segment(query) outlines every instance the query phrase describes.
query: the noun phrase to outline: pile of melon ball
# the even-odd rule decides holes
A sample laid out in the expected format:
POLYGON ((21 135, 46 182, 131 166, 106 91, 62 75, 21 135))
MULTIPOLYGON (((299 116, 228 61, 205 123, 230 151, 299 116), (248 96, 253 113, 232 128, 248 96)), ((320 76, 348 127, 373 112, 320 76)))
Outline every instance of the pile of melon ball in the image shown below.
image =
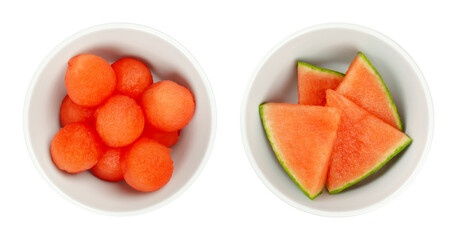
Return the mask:
POLYGON ((195 109, 195 101, 191 92, 186 88, 172 81, 166 80, 154 83, 150 70, 143 62, 133 58, 123 58, 118 60, 111 65, 101 57, 90 54, 82 54, 74 57, 69 60, 65 78, 65 84, 68 94, 63 100, 60 110, 60 119, 62 127, 53 138, 51 144, 51 156, 53 161, 58 168, 69 173, 79 173, 90 169, 94 175, 103 180, 114 182, 124 180, 132 187, 140 191, 154 191, 160 189, 170 180, 173 170, 173 161, 170 155, 171 151, 170 147, 178 141, 180 130, 186 126, 192 119, 195 109))

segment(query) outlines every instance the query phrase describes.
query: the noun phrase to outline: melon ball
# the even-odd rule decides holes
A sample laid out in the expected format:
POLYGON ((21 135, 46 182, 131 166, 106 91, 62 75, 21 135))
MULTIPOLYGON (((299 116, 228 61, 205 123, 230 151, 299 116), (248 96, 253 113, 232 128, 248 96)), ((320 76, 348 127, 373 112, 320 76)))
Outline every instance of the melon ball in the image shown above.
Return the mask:
POLYGON ((90 122, 92 119, 95 110, 94 108, 90 108, 82 107, 73 102, 67 95, 63 100, 60 109, 60 117, 61 125, 64 126, 68 124, 68 123, 77 122, 90 122))
POLYGON ((141 99, 141 103, 148 121, 151 125, 163 131, 170 132, 179 130, 185 127, 192 119, 195 109, 195 103, 193 95, 188 89, 172 81, 165 80, 154 84, 147 88, 144 92, 141 99))
POLYGON ((180 133, 180 130, 170 132, 166 132, 158 129, 154 127, 147 123, 145 126, 142 136, 155 140, 159 143, 167 147, 170 147, 174 145, 178 142, 180 133))
POLYGON ((99 159, 97 163, 91 170, 95 176, 103 180, 113 182, 123 180, 123 173, 122 173, 120 160, 121 156, 121 148, 108 148, 103 156, 99 159))
POLYGON ((135 100, 123 95, 116 95, 111 97, 101 106, 96 110, 95 117, 95 124, 98 134, 106 145, 112 147, 121 147, 129 145, 137 139, 143 132, 145 122, 143 112, 140 106, 136 102, 135 100))
POLYGON ((74 57, 69 60, 65 78, 65 84, 68 94, 72 101, 81 106, 86 107, 93 107, 99 105, 111 95, 115 89, 116 85, 116 76, 114 71, 110 64, 105 60, 98 56, 90 54, 82 54, 74 57))
POLYGON ((104 148, 94 129, 85 123, 79 122, 75 123, 69 123, 58 131, 53 138, 51 142, 51 157, 56 166, 60 169, 69 173, 78 173, 91 168, 95 165, 104 152, 104 148))
POLYGON ((148 192, 155 191, 161 188, 168 183, 172 175, 174 167, 173 166, 173 162, 170 155, 171 151, 170 149, 160 144, 153 140, 146 138, 141 138, 130 147, 123 156, 121 161, 124 174, 124 179, 127 183, 129 185, 136 190, 148 192))
POLYGON ((116 75, 117 80, 116 91, 121 94, 128 96, 136 100, 143 92, 147 87, 153 83, 153 78, 151 73, 148 67, 142 62, 136 59, 127 57, 118 60, 111 65, 116 75))

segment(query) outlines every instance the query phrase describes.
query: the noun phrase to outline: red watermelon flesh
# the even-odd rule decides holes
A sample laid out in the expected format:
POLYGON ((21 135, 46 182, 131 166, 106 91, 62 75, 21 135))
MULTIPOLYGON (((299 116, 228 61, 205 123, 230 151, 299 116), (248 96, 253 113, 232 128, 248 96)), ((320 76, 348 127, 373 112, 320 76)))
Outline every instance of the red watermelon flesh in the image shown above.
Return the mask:
POLYGON ((328 89, 334 89, 340 84, 344 77, 344 74, 339 72, 317 67, 307 63, 302 62, 298 62, 297 72, 298 80, 298 90, 299 104, 325 106, 325 91, 328 89))
POLYGON ((335 91, 331 90, 327 90, 326 101, 326 106, 341 109, 341 122, 338 131, 336 142, 330 160, 326 186, 330 194, 337 193, 349 187, 375 172, 413 141, 407 135, 376 117, 335 91))
POLYGON ((264 103, 259 106, 260 113, 265 131, 278 160, 288 174, 309 198, 313 199, 321 193, 324 187, 327 175, 329 158, 331 154, 336 137, 337 131, 340 121, 340 113, 338 109, 334 108, 319 106, 310 106, 297 104, 283 103, 264 103))
POLYGON ((336 89, 336 91, 382 120, 398 129, 403 130, 402 122, 401 121, 394 102, 383 80, 380 75, 363 53, 359 52, 351 64, 342 82, 336 89))

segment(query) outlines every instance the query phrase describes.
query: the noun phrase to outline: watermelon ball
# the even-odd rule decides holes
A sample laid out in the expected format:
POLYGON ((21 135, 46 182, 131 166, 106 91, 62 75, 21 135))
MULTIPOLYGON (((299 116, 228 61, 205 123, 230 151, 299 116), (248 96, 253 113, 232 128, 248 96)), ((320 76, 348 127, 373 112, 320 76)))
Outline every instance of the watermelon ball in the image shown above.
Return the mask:
POLYGON ((69 60, 65 78, 65 84, 69 97, 77 104, 84 107, 93 107, 99 105, 111 95, 115 89, 116 85, 116 75, 110 64, 102 58, 91 54, 82 54, 74 57, 69 60))
POLYGON ((178 141, 180 133, 180 130, 177 131, 167 132, 160 130, 154 127, 149 124, 145 124, 145 127, 142 136, 155 140, 159 143, 167 147, 170 147, 176 144, 178 141))
POLYGON ((95 166, 91 170, 95 176, 103 180, 109 181, 113 182, 123 180, 123 173, 121 169, 121 165, 120 161, 121 157, 121 148, 108 148, 104 155, 100 158, 95 166))
POLYGON ((68 123, 77 122, 86 122, 91 121, 95 110, 94 108, 90 108, 82 107, 73 102, 67 95, 63 100, 60 109, 60 121, 62 126, 64 126, 68 124, 68 123))
POLYGON ((147 88, 142 95, 141 102, 143 108, 148 122, 155 127, 163 131, 169 132, 176 131, 185 127, 189 123, 193 116, 195 109, 195 102, 192 93, 186 88, 172 81, 166 80, 154 84, 147 88))
POLYGON ((137 190, 147 192, 155 191, 163 187, 171 178, 173 170, 173 162, 170 155, 171 151, 170 149, 160 144, 153 140, 146 138, 142 138, 131 145, 124 155, 121 161, 124 174, 124 179, 128 185, 137 190))
POLYGON ((96 110, 95 117, 95 124, 97 132, 106 145, 112 147, 121 147, 129 145, 137 139, 143 132, 145 122, 143 112, 140 106, 136 102, 135 100, 123 95, 116 95, 111 97, 101 106, 96 110))
POLYGON ((69 123, 59 130, 55 135, 51 142, 51 157, 56 166, 60 169, 69 173, 78 173, 91 168, 95 165, 104 152, 104 148, 94 129, 90 127, 87 123, 77 122, 79 123, 69 123))
POLYGON ((116 75, 117 80, 116 91, 121 94, 126 95, 136 100, 143 92, 147 87, 153 83, 153 78, 149 69, 144 63, 136 59, 132 58, 122 58, 113 63, 112 67, 116 75))

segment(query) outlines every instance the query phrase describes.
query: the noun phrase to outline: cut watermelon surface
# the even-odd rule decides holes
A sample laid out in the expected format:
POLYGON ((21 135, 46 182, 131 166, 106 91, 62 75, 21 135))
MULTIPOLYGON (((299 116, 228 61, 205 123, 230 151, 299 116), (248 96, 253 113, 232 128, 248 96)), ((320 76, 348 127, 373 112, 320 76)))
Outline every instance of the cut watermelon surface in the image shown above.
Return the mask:
POLYGON ((326 101, 326 106, 341 109, 341 121, 331 157, 330 158, 328 174, 326 183, 328 191, 332 194, 337 193, 349 187, 375 172, 413 141, 407 135, 371 114, 359 106, 335 91, 331 90, 327 90, 326 101))
POLYGON ((403 130, 402 122, 401 121, 394 102, 383 80, 380 75, 363 53, 359 52, 351 64, 342 82, 336 89, 336 91, 374 115, 382 120, 398 129, 403 130))
POLYGON ((299 104, 325 106, 325 91, 328 89, 334 89, 340 84, 343 79, 345 75, 342 73, 331 70, 326 69, 317 67, 307 63, 302 62, 298 62, 297 72, 298 80, 298 90, 299 104))
POLYGON ((327 175, 329 160, 337 134, 338 127, 340 123, 340 112, 337 108, 284 103, 264 103, 259 106, 260 113, 265 131, 278 160, 288 174, 309 198, 313 199, 321 193, 325 185, 327 175))

